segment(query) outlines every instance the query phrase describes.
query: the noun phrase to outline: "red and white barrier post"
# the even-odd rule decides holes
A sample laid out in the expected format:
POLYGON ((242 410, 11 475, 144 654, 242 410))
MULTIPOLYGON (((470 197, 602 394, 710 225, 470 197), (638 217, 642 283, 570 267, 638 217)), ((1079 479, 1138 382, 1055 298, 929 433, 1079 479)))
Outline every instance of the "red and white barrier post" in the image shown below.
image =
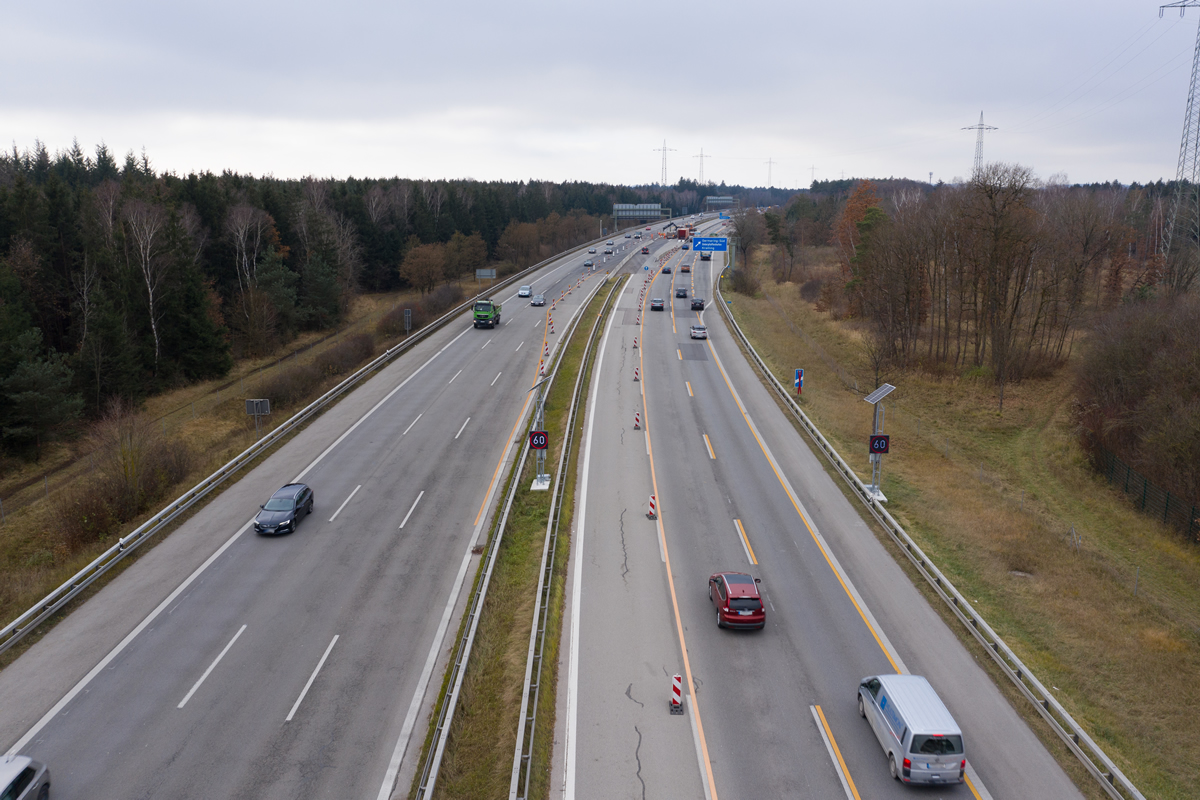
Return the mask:
POLYGON ((674 715, 680 715, 684 713, 682 703, 682 676, 678 674, 674 674, 672 681, 672 688, 670 702, 670 713, 674 715))
POLYGON ((634 430, 640 430, 640 411, 635 411, 634 430))
POLYGON ((638 343, 636 335, 633 340, 633 349, 637 349, 638 347, 638 343))
POLYGON ((647 518, 652 520, 657 519, 656 499, 654 495, 649 495, 649 510, 647 514, 647 518))
POLYGON ((633 379, 636 383, 640 380, 640 376, 639 369, 640 368, 636 367, 634 369, 634 375, 633 379))

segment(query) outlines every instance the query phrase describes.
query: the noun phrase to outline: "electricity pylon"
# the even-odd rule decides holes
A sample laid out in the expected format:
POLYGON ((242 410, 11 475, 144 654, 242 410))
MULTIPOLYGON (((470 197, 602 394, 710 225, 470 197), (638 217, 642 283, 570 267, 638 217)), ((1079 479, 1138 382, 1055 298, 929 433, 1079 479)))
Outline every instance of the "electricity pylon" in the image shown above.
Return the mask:
POLYGON ((662 160, 662 172, 661 185, 665 187, 667 185, 667 152, 672 152, 676 150, 673 148, 667 148, 665 138, 664 140, 662 148, 655 148, 654 151, 660 151, 663 153, 662 160))
POLYGON ((700 159, 699 175, 699 179, 698 181, 700 185, 704 185, 704 159, 713 157, 710 155, 705 155, 702 147, 699 154, 692 157, 700 159))
POLYGON ((964 130, 974 130, 978 131, 972 177, 978 176, 982 170, 983 164, 983 143, 985 130, 997 130, 998 128, 984 124, 984 115, 982 110, 978 125, 961 128, 964 130))
MULTIPOLYGON (((1173 292, 1187 290, 1195 271, 1169 258, 1173 240, 1177 247, 1193 249, 1200 238, 1200 196, 1197 185, 1200 180, 1200 109, 1196 102, 1198 78, 1200 74, 1200 26, 1198 26, 1197 37, 1179 156, 1175 190, 1160 250, 1166 272, 1162 279, 1173 292)), ((1182 17, 1186 8, 1200 6, 1200 0, 1182 0, 1159 7, 1160 18, 1165 8, 1178 8, 1182 17)), ((1195 253, 1189 253, 1186 259, 1195 258, 1195 253)))

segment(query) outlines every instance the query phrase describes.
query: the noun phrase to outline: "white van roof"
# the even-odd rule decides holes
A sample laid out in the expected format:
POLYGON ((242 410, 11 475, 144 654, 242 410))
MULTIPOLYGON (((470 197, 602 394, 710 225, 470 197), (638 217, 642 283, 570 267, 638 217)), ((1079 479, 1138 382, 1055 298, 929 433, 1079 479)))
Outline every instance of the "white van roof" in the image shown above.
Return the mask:
POLYGON ((946 707, 926 678, 921 676, 896 674, 877 676, 891 701, 897 706, 906 723, 914 733, 951 735, 955 734, 962 735, 959 727, 946 707))

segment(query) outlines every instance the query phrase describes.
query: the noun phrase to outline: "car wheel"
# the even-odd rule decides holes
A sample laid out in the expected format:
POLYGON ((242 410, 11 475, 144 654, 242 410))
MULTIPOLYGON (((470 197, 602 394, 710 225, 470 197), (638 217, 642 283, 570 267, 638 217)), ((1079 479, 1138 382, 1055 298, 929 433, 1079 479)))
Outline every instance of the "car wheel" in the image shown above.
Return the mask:
POLYGON ((861 694, 858 697, 858 710, 861 717, 865 719, 866 717, 864 704, 861 694))
POLYGON ((718 628, 724 628, 721 617, 720 610, 716 610, 716 620, 718 628))
POLYGON ((313 511, 313 502, 311 498, 306 507, 306 516, 311 514, 313 511))
POLYGON ((38 795, 38 800, 48 800, 49 796, 49 786, 47 785, 42 787, 38 795))
POLYGON ((896 780, 900 780, 899 769, 898 771, 896 760, 894 754, 889 757, 890 772, 892 777, 896 780))

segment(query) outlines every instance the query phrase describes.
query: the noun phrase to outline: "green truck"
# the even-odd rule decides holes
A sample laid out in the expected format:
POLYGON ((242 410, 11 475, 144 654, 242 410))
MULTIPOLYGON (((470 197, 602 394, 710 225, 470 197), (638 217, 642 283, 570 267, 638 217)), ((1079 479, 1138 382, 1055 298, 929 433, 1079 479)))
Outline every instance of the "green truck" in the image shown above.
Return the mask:
POLYGON ((489 299, 477 301, 474 305, 474 327, 478 328, 482 327, 493 328, 500 323, 501 304, 489 299))

